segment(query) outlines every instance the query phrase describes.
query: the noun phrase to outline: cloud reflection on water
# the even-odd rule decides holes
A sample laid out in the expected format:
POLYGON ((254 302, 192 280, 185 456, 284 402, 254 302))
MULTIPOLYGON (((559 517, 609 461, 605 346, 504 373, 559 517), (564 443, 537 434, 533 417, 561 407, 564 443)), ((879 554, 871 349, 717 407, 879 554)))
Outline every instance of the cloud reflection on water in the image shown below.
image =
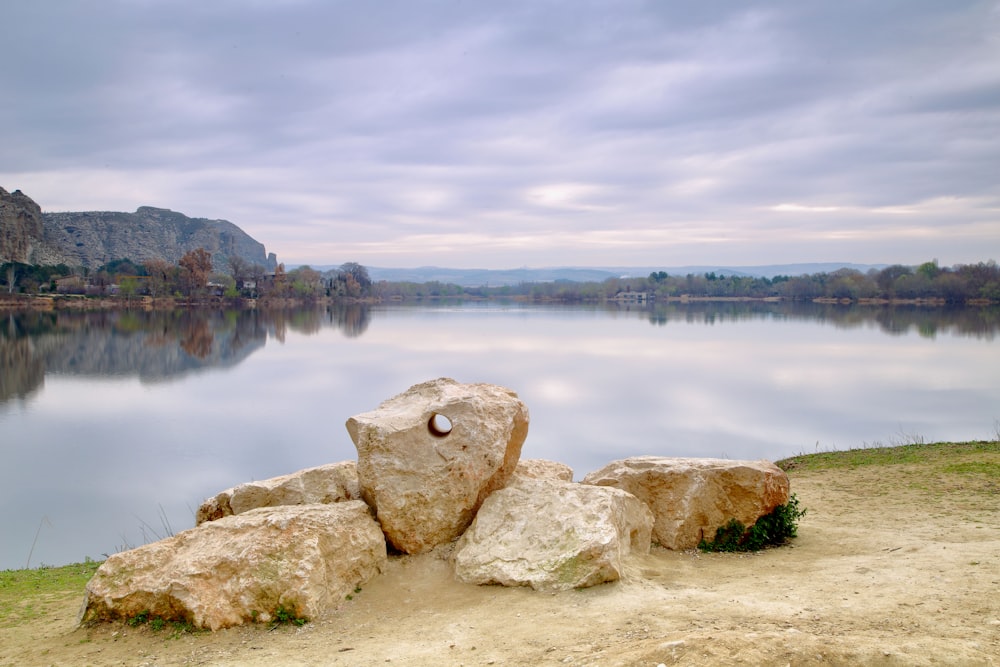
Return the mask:
POLYGON ((310 312, 211 314, 193 330, 211 333, 211 345, 190 347, 207 355, 194 358, 182 345, 191 322, 165 326, 162 318, 67 315, 38 328, 23 320, 23 335, 0 337, 0 345, 33 352, 31 357, 6 354, 5 375, 36 378, 36 370, 20 374, 16 363, 40 364, 44 375, 27 398, 0 402, 0 449, 6 463, 0 471, 0 504, 11 509, 0 521, 0 567, 23 567, 36 530, 45 516, 31 563, 59 563, 95 556, 150 539, 163 511, 174 531, 193 526, 193 510, 203 498, 231 485, 356 456, 343 422, 416 383, 446 375, 465 382, 492 382, 515 389, 531 410, 531 423, 523 457, 556 459, 571 465, 579 477, 613 459, 640 454, 773 459, 819 448, 846 448, 915 434, 930 440, 990 437, 1000 401, 1000 361, 988 313, 902 312, 871 311, 701 304, 650 311, 462 304, 447 308, 381 307, 310 312), (157 344, 144 346, 134 338, 155 332, 157 344))

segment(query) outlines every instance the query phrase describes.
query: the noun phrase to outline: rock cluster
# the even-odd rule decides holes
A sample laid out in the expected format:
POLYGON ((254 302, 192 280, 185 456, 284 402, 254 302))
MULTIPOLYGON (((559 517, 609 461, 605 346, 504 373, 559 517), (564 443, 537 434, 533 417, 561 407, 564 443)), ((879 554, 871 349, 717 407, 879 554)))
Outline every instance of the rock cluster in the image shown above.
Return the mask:
POLYGON ((173 537, 109 557, 88 585, 80 620, 127 618, 140 614, 185 620, 199 627, 216 629, 253 621, 268 621, 278 614, 308 617, 336 607, 352 590, 383 570, 388 546, 411 555, 445 547, 458 580, 473 584, 494 584, 552 590, 590 586, 621 579, 629 555, 648 552, 652 540, 672 549, 687 549, 734 517, 748 525, 788 500, 788 477, 769 462, 638 457, 612 463, 574 484, 572 470, 559 462, 519 459, 528 428, 528 410, 514 392, 493 384, 463 384, 443 378, 420 384, 347 421, 347 429, 358 450, 358 462, 342 462, 230 488, 206 500, 197 511, 198 526, 173 537))

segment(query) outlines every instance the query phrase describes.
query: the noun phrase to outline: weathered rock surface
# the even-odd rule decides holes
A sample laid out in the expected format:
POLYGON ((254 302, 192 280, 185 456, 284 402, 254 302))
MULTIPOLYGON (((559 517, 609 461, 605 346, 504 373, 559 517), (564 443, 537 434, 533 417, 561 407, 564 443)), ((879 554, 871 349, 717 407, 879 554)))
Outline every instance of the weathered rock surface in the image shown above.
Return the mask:
POLYGON ((531 587, 537 590, 557 590, 591 586, 621 579, 625 559, 631 552, 648 553, 653 517, 648 507, 632 495, 617 489, 550 480, 516 477, 511 486, 495 492, 486 499, 470 527, 457 542, 452 556, 456 577, 465 583, 531 587))
POLYGON ((573 482, 573 470, 569 465, 554 461, 542 459, 523 459, 518 462, 515 471, 515 476, 537 479, 549 479, 568 482, 573 482))
POLYGON ((492 492, 505 486, 514 472, 528 428, 528 409, 513 391, 493 384, 462 384, 446 377, 413 386, 398 396, 386 400, 373 411, 351 417, 345 424, 358 451, 358 475, 362 497, 373 507, 384 532, 394 547, 406 553, 421 553, 458 537, 468 527, 484 499, 492 492))
POLYGON ((747 461, 701 458, 676 458, 641 456, 613 462, 601 469, 585 476, 581 483, 619 488, 633 494, 649 506, 655 517, 652 538, 664 547, 680 550, 696 547, 703 537, 714 539, 716 530, 734 518, 748 526, 789 500, 789 480, 784 471, 768 461, 747 461))
POLYGON ((380 572, 386 564, 386 547, 383 534, 363 501, 351 501, 337 504, 263 508, 209 522, 161 541, 109 556, 88 584, 80 621, 126 619, 147 611, 150 617, 184 620, 195 626, 214 630, 253 621, 269 621, 279 607, 299 617, 313 617, 334 607, 355 588, 380 572))
POLYGON ((289 505, 324 504, 361 499, 357 476, 357 467, 355 461, 344 461, 303 470, 290 474, 264 480, 244 483, 221 492, 215 496, 205 500, 197 510, 196 517, 197 524, 235 514, 240 514, 256 508, 289 505))
POLYGON ((43 213, 43 220, 47 236, 65 252, 67 264, 97 267, 112 258, 127 258, 140 263, 152 259, 162 259, 174 264, 188 251, 203 248, 210 252, 215 271, 229 272, 229 257, 239 257, 251 265, 256 264, 273 271, 277 264, 274 254, 266 254, 264 245, 255 240, 230 221, 188 217, 181 213, 156 207, 142 206, 133 213, 119 212, 71 212, 43 213))
POLYGON ((211 253, 214 267, 218 271, 229 272, 228 262, 231 257, 238 257, 251 265, 259 265, 272 272, 277 265, 276 255, 265 253, 265 247, 230 221, 192 218, 171 210, 145 206, 138 208, 134 213, 118 212, 69 212, 43 213, 38 204, 19 190, 9 193, 0 187, 0 263, 11 261, 34 264, 60 264, 96 268, 112 259, 128 258, 139 263, 152 259, 162 259, 174 264, 188 251, 203 247, 211 253))
POLYGON ((63 254, 46 238, 42 212, 38 204, 19 190, 9 193, 0 186, 0 263, 15 262, 30 264, 58 264, 64 260, 63 254))

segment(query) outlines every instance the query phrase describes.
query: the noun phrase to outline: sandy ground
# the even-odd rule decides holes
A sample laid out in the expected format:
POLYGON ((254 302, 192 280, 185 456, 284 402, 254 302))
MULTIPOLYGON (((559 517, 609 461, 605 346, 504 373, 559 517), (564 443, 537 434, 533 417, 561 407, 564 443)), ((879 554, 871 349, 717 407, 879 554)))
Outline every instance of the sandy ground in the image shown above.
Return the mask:
POLYGON ((446 562, 432 556, 394 560, 387 571, 335 611, 300 628, 255 626, 208 633, 183 634, 117 625, 75 628, 79 598, 54 599, 42 621, 0 626, 0 665, 435 665, 714 665, 719 664, 832 665, 1000 665, 1000 492, 991 481, 970 486, 950 479, 937 479, 903 465, 791 474, 793 489, 808 512, 800 524, 800 536, 788 546, 751 555, 676 553, 660 549, 633 561, 626 581, 585 590, 556 593, 462 585, 451 580, 446 562))

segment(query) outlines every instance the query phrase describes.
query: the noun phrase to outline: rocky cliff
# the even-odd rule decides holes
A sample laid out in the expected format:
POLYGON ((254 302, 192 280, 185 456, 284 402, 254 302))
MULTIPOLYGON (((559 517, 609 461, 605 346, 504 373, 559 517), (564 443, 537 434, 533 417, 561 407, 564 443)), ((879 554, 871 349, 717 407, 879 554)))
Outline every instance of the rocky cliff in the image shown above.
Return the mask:
POLYGON ((96 268, 112 260, 126 258, 139 263, 152 259, 161 259, 175 263, 188 251, 203 247, 211 253, 216 270, 227 271, 230 256, 238 256, 247 262, 273 270, 277 264, 275 254, 266 254, 264 246, 231 222, 189 217, 171 210, 144 206, 132 213, 116 212, 76 212, 42 213, 38 205, 18 190, 11 194, 0 188, 0 262, 11 261, 38 264, 59 264, 96 268))
POLYGON ((29 264, 57 264, 63 261, 63 254, 57 246, 46 237, 42 212, 37 203, 19 190, 9 193, 0 186, 0 264, 7 262, 17 262, 29 264))

